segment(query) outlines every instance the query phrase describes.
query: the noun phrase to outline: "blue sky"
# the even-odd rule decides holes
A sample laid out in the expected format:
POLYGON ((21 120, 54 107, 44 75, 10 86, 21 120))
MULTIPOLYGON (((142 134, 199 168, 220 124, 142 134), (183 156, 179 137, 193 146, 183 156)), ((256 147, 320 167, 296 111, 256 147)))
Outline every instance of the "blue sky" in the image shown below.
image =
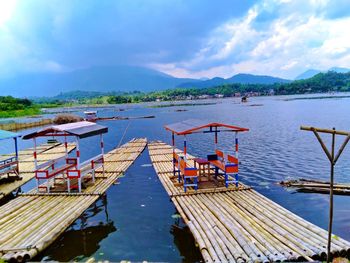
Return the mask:
POLYGON ((94 66, 124 64, 150 67, 178 77, 229 77, 237 73, 248 73, 272 75, 287 78, 292 78, 311 67, 324 70, 334 66, 350 67, 350 0, 263 0, 259 1, 239 0, 122 0, 115 1, 97 0, 0 0, 0 77, 29 72, 61 72, 94 66))

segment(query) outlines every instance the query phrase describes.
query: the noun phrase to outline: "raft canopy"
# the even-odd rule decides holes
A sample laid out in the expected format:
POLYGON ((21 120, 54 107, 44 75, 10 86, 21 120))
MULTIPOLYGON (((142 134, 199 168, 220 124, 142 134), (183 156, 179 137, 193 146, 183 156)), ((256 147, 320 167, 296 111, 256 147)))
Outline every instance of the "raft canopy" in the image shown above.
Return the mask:
POLYGON ((45 136, 75 136, 79 138, 85 138, 101 134, 108 133, 108 127, 102 126, 95 123, 90 122, 86 121, 80 121, 82 122, 68 123, 69 124, 56 125, 36 131, 37 132, 30 133, 22 137, 24 140, 45 136))
POLYGON ((21 135, 17 133, 15 133, 8 131, 4 130, 0 130, 0 140, 3 140, 8 139, 21 137, 21 135))
POLYGON ((184 135, 201 132, 205 133, 216 132, 224 131, 241 132, 249 131, 249 129, 222 123, 214 122, 208 122, 203 120, 195 119, 189 119, 187 120, 171 124, 165 126, 165 129, 177 135, 184 135), (206 128, 210 128, 207 131, 206 128))

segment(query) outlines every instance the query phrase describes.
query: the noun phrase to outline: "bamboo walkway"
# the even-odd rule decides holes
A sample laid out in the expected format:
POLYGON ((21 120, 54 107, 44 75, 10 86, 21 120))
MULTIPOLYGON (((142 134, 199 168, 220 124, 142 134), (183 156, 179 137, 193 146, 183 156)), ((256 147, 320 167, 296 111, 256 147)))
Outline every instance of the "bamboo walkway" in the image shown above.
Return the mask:
MULTIPOLYGON (((29 148, 24 150, 19 151, 19 172, 22 179, 0 184, 0 199, 11 193, 29 181, 35 176, 34 171, 34 167, 33 148, 29 148)), ((57 143, 51 144, 45 143, 38 146, 37 149, 38 154, 37 156, 39 165, 45 162, 63 157, 65 154, 65 148, 63 144, 57 143)), ((68 146, 68 152, 72 152, 75 148, 75 144, 71 143, 68 146)), ((0 159, 15 155, 7 154, 0 156, 0 159)))
POLYGON ((104 176, 100 173, 96 174, 96 179, 95 184, 89 186, 80 193, 37 193, 33 190, 21 195, 0 208, 0 258, 9 261, 22 261, 31 259, 46 248, 56 239, 93 203, 124 173, 140 154, 144 149, 147 143, 146 139, 134 139, 117 149, 113 150, 105 155, 106 163, 106 171, 104 176))
MULTIPOLYGON (((153 142, 148 145, 151 160, 160 180, 176 207, 179 213, 191 231, 206 262, 260 262, 283 261, 306 261, 326 259, 327 232, 301 218, 250 188, 242 185, 238 188, 224 190, 220 189, 201 189, 184 193, 181 185, 174 183, 172 171, 172 147, 161 142, 153 142)), ((350 256, 350 242, 336 236, 332 241, 332 256, 350 256)), ((187 155, 189 160, 194 156, 187 155)))

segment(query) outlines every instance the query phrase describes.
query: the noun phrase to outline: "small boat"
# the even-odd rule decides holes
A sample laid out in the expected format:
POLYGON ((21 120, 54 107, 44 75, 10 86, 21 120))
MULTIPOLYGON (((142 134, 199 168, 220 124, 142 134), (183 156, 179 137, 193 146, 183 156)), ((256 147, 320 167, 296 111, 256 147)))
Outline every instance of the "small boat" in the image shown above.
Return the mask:
POLYGON ((85 114, 84 119, 86 121, 96 121, 97 119, 97 111, 84 111, 84 116, 85 114))

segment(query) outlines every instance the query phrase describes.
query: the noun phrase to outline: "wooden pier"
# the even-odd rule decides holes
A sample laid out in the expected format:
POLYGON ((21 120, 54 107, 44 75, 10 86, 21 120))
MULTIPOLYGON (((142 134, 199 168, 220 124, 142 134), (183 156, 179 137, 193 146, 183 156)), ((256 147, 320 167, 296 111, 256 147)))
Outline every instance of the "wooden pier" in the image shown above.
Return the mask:
MULTIPOLYGON (((231 185, 227 188, 221 185, 198 188, 198 190, 190 189, 185 193, 182 187, 173 176, 173 165, 172 161, 173 151, 171 146, 161 142, 153 142, 148 145, 151 160, 160 180, 175 206, 192 233, 206 262, 260 262, 283 261, 308 261, 325 259, 327 255, 327 242, 328 232, 301 218, 250 188, 242 184, 237 187, 231 185)), ((350 257, 350 242, 336 236, 332 241, 332 256, 350 257)), ((187 154, 187 160, 194 160, 193 156, 187 154)), ((182 153, 177 148, 176 153, 182 153)))
POLYGON ((48 193, 38 193, 34 190, 25 193, 4 205, 0 207, 0 258, 7 261, 22 261, 29 260, 49 246, 56 239, 91 205, 123 174, 136 159, 144 149, 147 143, 146 139, 134 139, 120 147, 105 154, 105 174, 99 172, 95 176, 95 183, 86 187, 81 193, 54 192, 48 193))
MULTIPOLYGON (((0 184, 0 199, 7 195, 11 193, 29 181, 35 176, 34 171, 34 167, 33 148, 29 148, 19 151, 19 174, 22 179, 13 181, 0 184)), ((65 148, 63 144, 57 143, 45 143, 37 146, 38 158, 38 165, 48 161, 58 159, 65 155, 65 148)), ((68 146, 68 152, 75 150, 75 145, 71 142, 68 146)), ((7 154, 0 156, 0 160, 3 157, 11 156, 14 154, 7 154)))

